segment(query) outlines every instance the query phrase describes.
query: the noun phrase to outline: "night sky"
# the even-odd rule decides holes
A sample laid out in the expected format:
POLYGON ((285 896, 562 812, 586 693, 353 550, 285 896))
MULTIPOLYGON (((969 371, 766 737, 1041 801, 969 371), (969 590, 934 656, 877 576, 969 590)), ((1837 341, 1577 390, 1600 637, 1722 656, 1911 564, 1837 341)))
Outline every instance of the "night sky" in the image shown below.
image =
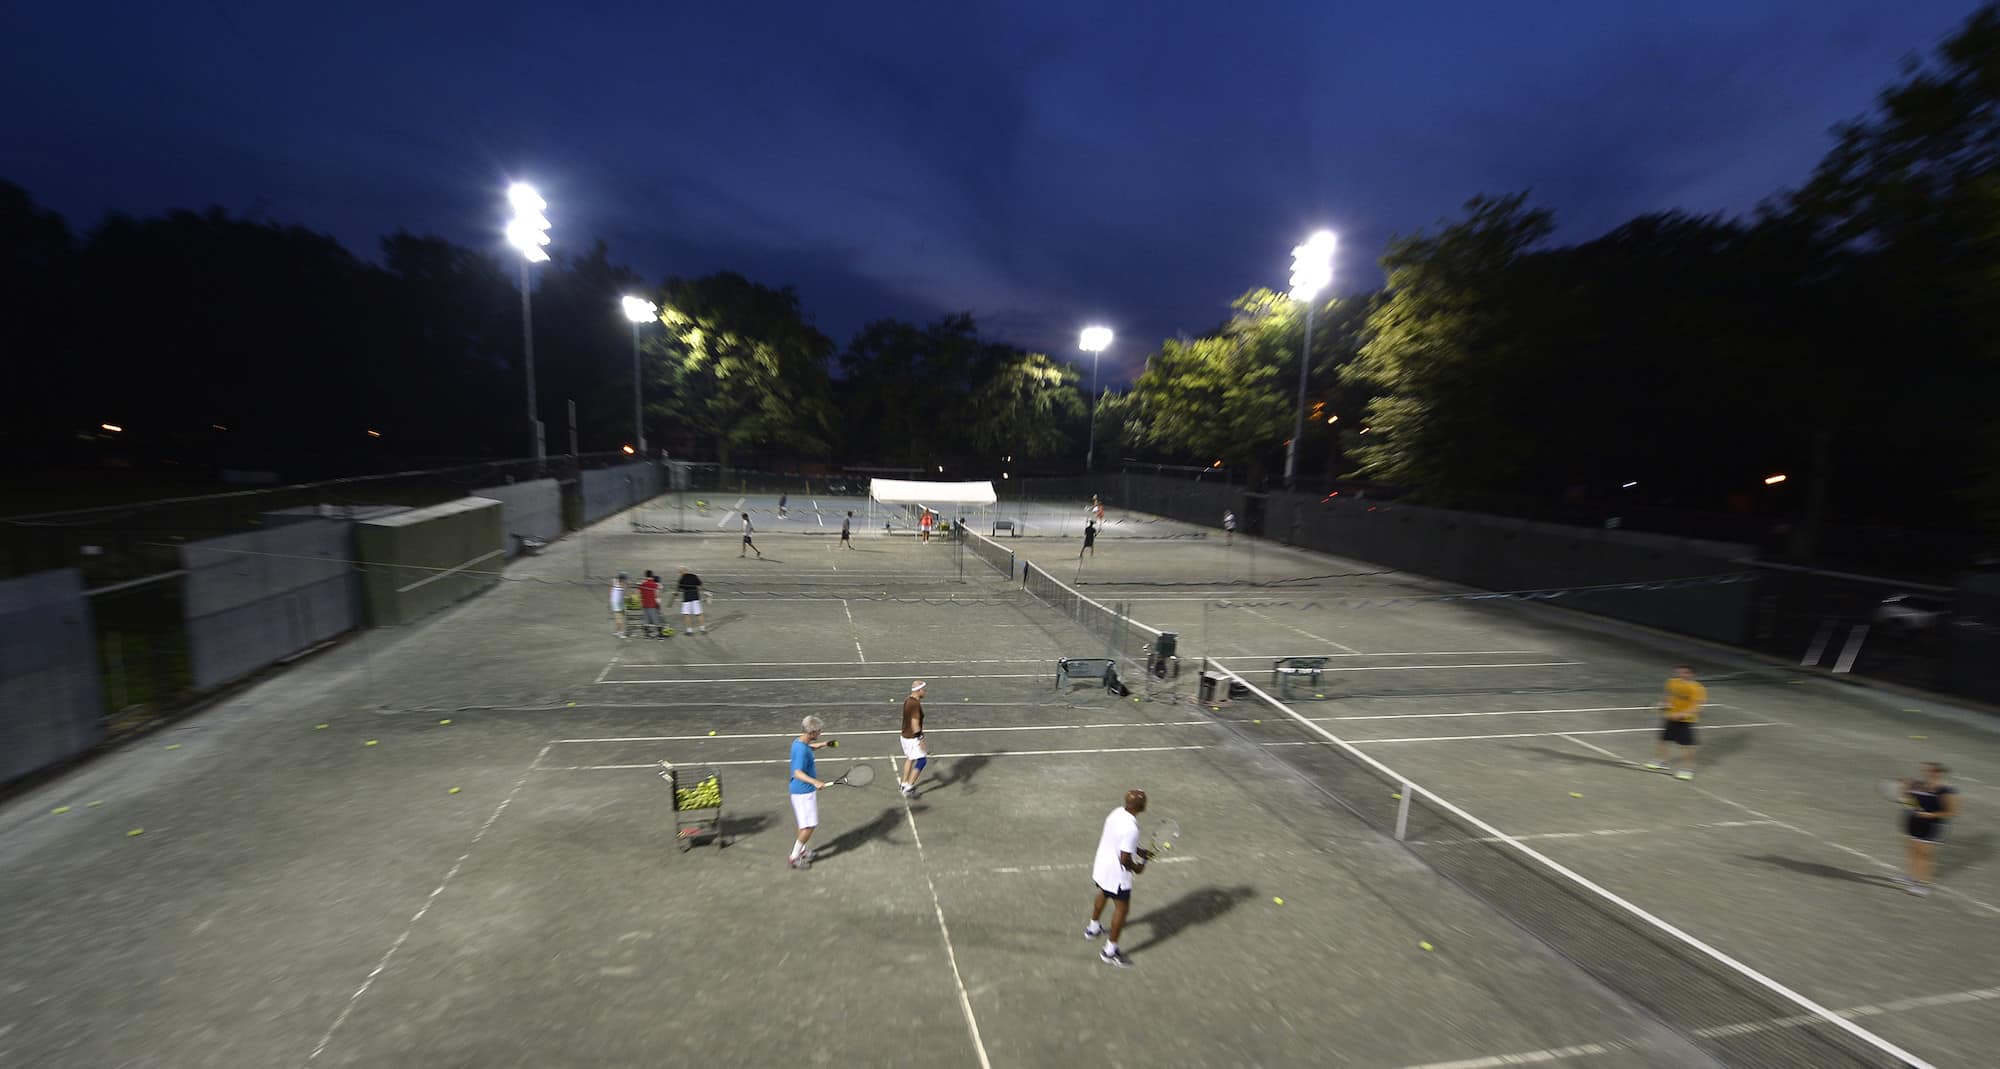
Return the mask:
POLYGON ((24 3, 0 15, 0 172, 85 229, 112 209, 141 214, 209 204, 329 232, 366 257, 397 227, 497 249, 505 181, 533 180, 548 199, 557 249, 607 239, 613 257, 654 276, 734 269, 771 284, 794 283, 820 327, 842 340, 869 318, 973 310, 989 334, 1069 358, 1082 324, 1101 320, 1120 332, 1109 358, 1128 373, 1162 337, 1211 327, 1242 288, 1284 284, 1291 246, 1322 225, 1342 235, 1336 289, 1371 289, 1385 240, 1454 214, 1469 195, 1532 187, 1568 239, 1585 239, 1646 210, 1743 211, 1809 172, 1833 123, 1865 110, 1906 54, 1927 49, 1975 7, 1975 0, 1831 0, 1643 5, 1586 0, 1434 3, 575 4, 24 3))

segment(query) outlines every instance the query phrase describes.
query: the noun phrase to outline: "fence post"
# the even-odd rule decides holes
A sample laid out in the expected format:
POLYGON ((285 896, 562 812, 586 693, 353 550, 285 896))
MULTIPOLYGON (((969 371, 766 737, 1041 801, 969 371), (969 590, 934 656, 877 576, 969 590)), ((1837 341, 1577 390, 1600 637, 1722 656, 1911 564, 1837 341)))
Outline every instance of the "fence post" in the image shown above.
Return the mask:
POLYGON ((1399 841, 1405 841, 1413 788, 1411 783, 1406 781, 1401 784, 1399 803, 1394 834, 1395 840, 1399 841))

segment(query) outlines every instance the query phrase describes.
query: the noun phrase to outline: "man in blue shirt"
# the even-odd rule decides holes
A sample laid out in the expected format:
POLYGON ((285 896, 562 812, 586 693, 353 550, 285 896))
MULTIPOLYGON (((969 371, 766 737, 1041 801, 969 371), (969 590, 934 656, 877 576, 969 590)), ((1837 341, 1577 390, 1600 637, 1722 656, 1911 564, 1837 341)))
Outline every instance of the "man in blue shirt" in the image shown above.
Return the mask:
POLYGON ((791 747, 789 792, 798 827, 797 836, 788 861, 790 867, 802 869, 809 866, 813 855, 806 845, 818 823, 817 804, 817 791, 828 784, 816 778, 815 751, 828 744, 819 740, 824 726, 820 718, 809 715, 802 720, 802 734, 793 740, 791 747))

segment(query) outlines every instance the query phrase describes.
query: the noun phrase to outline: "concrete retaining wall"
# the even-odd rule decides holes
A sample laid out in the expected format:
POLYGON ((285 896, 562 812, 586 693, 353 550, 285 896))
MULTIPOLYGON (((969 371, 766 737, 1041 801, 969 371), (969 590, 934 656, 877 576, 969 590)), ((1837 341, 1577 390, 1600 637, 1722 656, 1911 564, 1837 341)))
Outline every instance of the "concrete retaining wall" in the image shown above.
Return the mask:
POLYGON ((413 622, 432 612, 480 592, 497 582, 506 544, 502 502, 484 498, 470 497, 355 525, 355 542, 363 567, 362 587, 368 620, 372 626, 392 626, 413 622))

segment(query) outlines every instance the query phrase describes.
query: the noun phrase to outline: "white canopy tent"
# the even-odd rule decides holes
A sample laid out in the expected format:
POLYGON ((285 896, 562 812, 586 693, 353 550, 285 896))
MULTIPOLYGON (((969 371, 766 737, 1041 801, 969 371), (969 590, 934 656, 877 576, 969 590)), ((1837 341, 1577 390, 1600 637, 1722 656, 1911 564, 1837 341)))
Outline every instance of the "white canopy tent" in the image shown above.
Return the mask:
POLYGON ((885 506, 885 524, 915 527, 920 510, 927 509, 937 512, 945 524, 962 518, 975 528, 989 526, 998 495, 991 481, 959 482, 897 480, 875 478, 870 481, 870 526, 876 523, 876 503, 885 506))

